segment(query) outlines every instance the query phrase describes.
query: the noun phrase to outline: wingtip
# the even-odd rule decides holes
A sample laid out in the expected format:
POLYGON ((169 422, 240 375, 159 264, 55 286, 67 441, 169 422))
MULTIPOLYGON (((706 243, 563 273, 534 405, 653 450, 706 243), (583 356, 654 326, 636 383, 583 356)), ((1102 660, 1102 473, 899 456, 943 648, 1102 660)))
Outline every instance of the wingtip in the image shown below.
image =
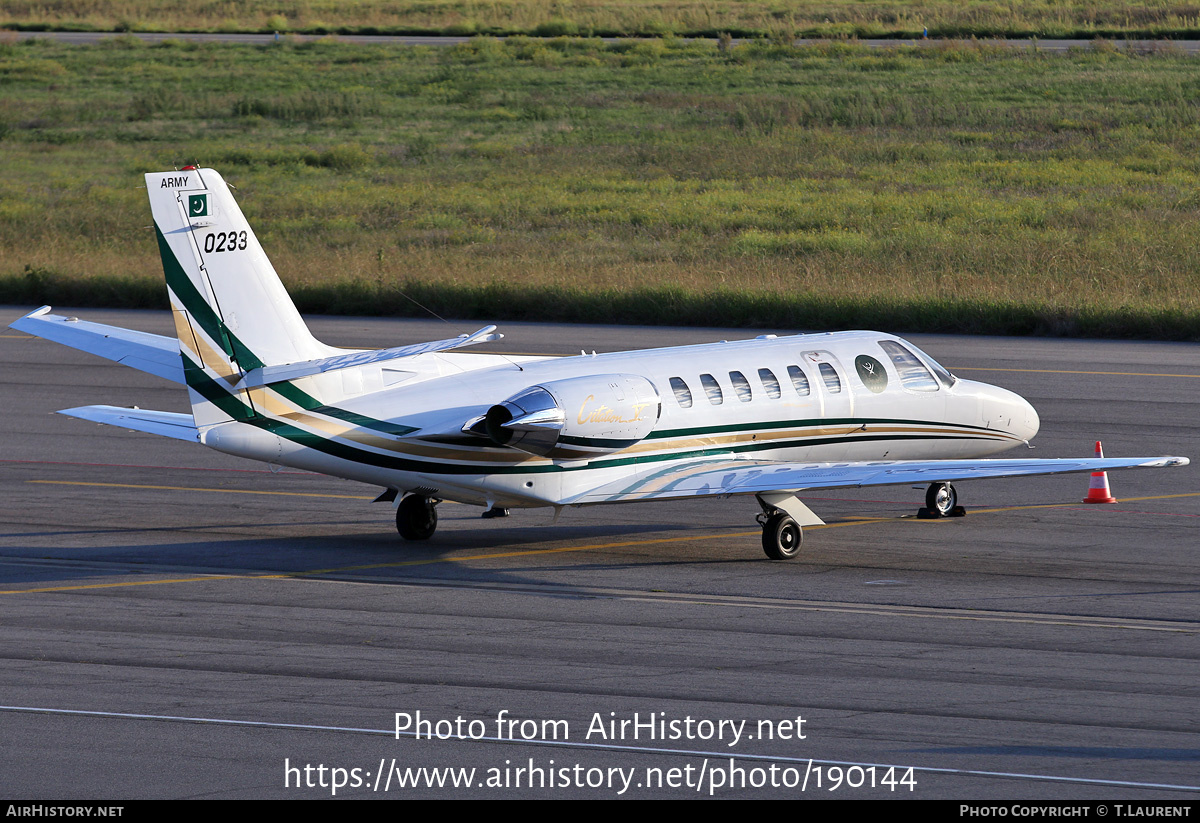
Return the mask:
POLYGON ((493 342, 502 338, 504 335, 496 333, 497 329, 497 325, 489 325, 482 328, 470 335, 466 335, 467 339, 474 343, 480 343, 493 342))
POLYGON ((1139 465, 1151 468, 1174 467, 1182 467, 1190 464, 1190 458, 1179 456, 1164 456, 1139 465))
POLYGON ((43 306, 24 315, 14 322, 9 324, 9 327, 17 330, 22 331, 21 324, 29 320, 33 320, 41 317, 49 313, 53 309, 48 304, 43 306))
POLYGON ((54 411, 56 412, 53 413, 80 419, 88 419, 85 415, 90 411, 98 407, 94 406, 84 406, 82 407, 75 407, 54 411))

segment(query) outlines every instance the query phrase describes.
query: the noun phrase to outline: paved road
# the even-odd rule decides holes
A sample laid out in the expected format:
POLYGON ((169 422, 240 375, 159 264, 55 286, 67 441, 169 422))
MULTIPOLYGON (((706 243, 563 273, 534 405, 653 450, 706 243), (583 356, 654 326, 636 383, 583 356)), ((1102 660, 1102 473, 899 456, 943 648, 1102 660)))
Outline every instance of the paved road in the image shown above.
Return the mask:
MULTIPOLYGON (((438 534, 426 545, 401 544, 373 488, 293 471, 275 472, 197 447, 52 415, 53 410, 92 402, 184 410, 177 386, 8 330, 1 334, 0 682, 5 798, 327 797, 337 766, 344 795, 367 796, 379 773, 409 768, 476 768, 472 787, 407 789, 405 795, 440 797, 613 797, 632 773, 626 796, 697 796, 688 780, 725 797, 795 797, 799 789, 769 787, 808 775, 807 793, 828 795, 835 761, 854 782, 871 777, 844 764, 891 764, 917 784, 894 793, 921 798, 1195 798, 1200 725, 1195 711, 1200 653, 1200 463, 1180 470, 1114 473, 1115 506, 1077 506, 1088 480, 1073 476, 960 484, 969 517, 937 523, 912 519, 922 493, 902 487, 806 497, 830 526, 809 530, 801 560, 774 564, 760 554, 752 500, 654 504, 569 511, 555 524, 540 510, 483 522, 474 508, 444 505, 438 534), (395 714, 420 714, 438 730, 481 740, 395 738, 395 714), (498 743, 490 737, 556 733, 556 744, 498 743), (635 719, 667 721, 633 737, 635 719)), ((1037 456, 1085 455, 1100 437, 1111 455, 1199 454, 1200 349, 1195 345, 918 336, 912 339, 964 376, 993 381, 1026 395, 1042 414, 1037 456)), ((665 345, 750 336, 746 331, 508 324, 494 350, 539 353, 665 345)), ((340 345, 386 345, 447 336, 438 321, 316 318, 317 336, 340 345)), ((170 330, 162 314, 79 310, 78 315, 162 333, 170 330)), ((891 790, 841 786, 832 796, 883 797, 891 790)), ((5 326, 21 312, 0 308, 5 326)))
MULTIPOLYGON (((169 39, 180 39, 188 41, 253 44, 264 45, 280 38, 274 34, 175 33, 152 33, 138 32, 132 35, 152 44, 169 39)), ((416 46, 447 46, 467 42, 473 38, 457 36, 402 36, 350 35, 335 35, 339 41, 362 44, 382 44, 416 46)), ((1041 40, 1019 39, 982 40, 982 42, 1023 49, 1032 48, 1049 52, 1065 52, 1071 49, 1091 49, 1096 40, 1049 39, 1041 40)), ((1107 41, 1121 50, 1131 49, 1138 52, 1148 52, 1168 48, 1190 54, 1200 53, 1200 40, 1121 40, 1107 41)), ((45 38, 68 43, 96 43, 105 38, 129 35, 117 33, 79 32, 18 32, 18 39, 45 38)), ((933 39, 910 40, 888 39, 865 39, 854 42, 873 48, 894 48, 900 45, 934 47, 953 41, 933 39)), ((829 42, 824 40, 798 39, 795 44, 799 46, 829 42)), ((294 35, 302 40, 317 40, 319 36, 294 35)), ((622 38, 602 38, 610 42, 616 42, 622 38)), ((735 43, 747 42, 735 39, 735 43)))

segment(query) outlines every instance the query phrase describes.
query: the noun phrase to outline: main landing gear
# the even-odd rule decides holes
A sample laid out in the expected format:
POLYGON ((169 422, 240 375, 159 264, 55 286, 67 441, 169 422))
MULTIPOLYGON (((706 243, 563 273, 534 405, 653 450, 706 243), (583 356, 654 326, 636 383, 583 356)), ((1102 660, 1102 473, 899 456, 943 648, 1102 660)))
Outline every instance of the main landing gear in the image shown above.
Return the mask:
MULTIPOLYGON (((762 547, 767 557, 773 560, 791 560, 799 555, 803 539, 802 527, 796 518, 809 525, 823 522, 796 501, 781 495, 774 495, 774 499, 759 494, 758 499, 763 511, 755 517, 762 528, 762 547), (792 515, 780 508, 780 504, 791 507, 792 515)), ((966 511, 958 502, 957 490, 950 482, 935 482, 929 485, 926 495, 926 506, 919 509, 918 517, 922 519, 934 519, 965 516, 966 511)))
POLYGON ((934 482, 928 488, 926 494, 926 506, 918 510, 918 517, 922 519, 936 519, 946 517, 961 517, 966 515, 965 509, 958 504, 957 490, 950 482, 934 482))
POLYGON ((396 526, 401 537, 407 540, 427 540, 434 534, 437 524, 436 502, 431 498, 415 494, 409 494, 400 501, 396 511, 396 526))
POLYGON ((755 517, 762 527, 762 544, 765 554, 772 560, 787 560, 795 558, 799 554, 803 538, 802 529, 795 519, 786 513, 778 510, 761 513, 755 517))

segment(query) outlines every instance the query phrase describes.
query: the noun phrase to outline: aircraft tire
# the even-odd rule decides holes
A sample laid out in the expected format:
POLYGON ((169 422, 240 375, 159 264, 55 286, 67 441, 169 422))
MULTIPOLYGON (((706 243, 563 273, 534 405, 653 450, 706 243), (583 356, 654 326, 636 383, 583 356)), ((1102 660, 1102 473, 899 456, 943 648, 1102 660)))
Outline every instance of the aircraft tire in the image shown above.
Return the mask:
POLYGON ((762 543, 765 554, 772 560, 787 560, 795 558, 800 552, 803 537, 801 528, 791 516, 778 512, 769 516, 763 526, 762 543))
POLYGON ((949 517, 953 514, 958 502, 956 489, 951 483, 937 482, 929 485, 926 495, 926 507, 934 517, 949 517))
POLYGON ((434 534, 437 524, 437 514, 435 504, 430 498, 414 494, 404 496, 397 508, 396 513, 396 526, 400 536, 406 540, 427 540, 434 534))

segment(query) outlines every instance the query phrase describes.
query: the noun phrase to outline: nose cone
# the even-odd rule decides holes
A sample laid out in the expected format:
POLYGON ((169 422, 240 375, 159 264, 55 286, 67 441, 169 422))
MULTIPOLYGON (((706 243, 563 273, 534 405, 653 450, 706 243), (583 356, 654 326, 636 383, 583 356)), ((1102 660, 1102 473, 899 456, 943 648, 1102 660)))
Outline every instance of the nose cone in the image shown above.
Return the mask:
POLYGON ((999 387, 990 386, 984 400, 984 414, 990 428, 1005 430, 1019 439, 1028 441, 1036 435, 1040 426, 1039 416, 1031 404, 1021 396, 999 387))
POLYGON ((1023 407, 1023 417, 1020 426, 1015 433, 1023 439, 1028 441, 1032 439, 1038 432, 1040 428, 1040 419, 1038 414, 1032 405, 1023 398, 1019 398, 1023 407))
POLYGON ((979 410, 982 424, 987 428, 1006 432, 1018 440, 1027 441, 1031 439, 1037 434, 1040 427, 1040 420, 1036 411, 1030 403, 1018 394, 990 384, 978 383, 967 384, 963 381, 965 389, 970 389, 980 402, 979 410))

